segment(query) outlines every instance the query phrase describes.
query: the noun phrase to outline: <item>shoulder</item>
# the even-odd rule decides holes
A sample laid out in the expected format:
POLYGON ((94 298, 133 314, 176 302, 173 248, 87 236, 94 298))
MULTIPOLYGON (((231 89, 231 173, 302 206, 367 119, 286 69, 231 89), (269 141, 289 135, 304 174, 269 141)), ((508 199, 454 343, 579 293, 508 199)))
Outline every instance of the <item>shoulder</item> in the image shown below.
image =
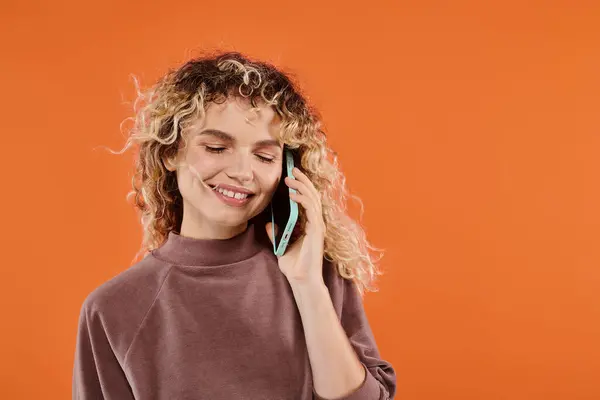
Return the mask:
POLYGON ((150 256, 148 256, 100 285, 90 292, 86 298, 83 305, 91 311, 104 312, 113 312, 116 305, 121 305, 131 303, 129 302, 138 303, 143 302, 145 298, 154 294, 170 270, 169 266, 161 262, 150 256))
POLYGON ((117 352, 125 353, 126 349, 133 339, 135 332, 160 291, 162 285, 171 270, 171 266, 163 263, 151 256, 148 256, 97 287, 86 296, 81 308, 81 315, 85 317, 87 325, 92 325, 97 329, 102 329, 102 333, 112 342, 117 352))

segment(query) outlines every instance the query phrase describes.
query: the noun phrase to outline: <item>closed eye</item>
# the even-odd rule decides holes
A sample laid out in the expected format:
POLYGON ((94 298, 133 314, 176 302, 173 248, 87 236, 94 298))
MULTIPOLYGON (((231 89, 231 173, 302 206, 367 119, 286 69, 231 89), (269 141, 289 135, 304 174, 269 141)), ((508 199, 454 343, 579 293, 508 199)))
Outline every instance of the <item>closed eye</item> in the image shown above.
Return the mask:
POLYGON ((223 147, 219 147, 205 146, 205 150, 208 152, 213 153, 221 153, 227 148, 223 147))
POLYGON ((262 162, 267 163, 271 163, 275 162, 275 159, 273 158, 265 157, 257 154, 256 157, 262 162))
MULTIPOLYGON (((226 149, 226 147, 210 146, 204 146, 206 151, 210 153, 218 154, 223 153, 226 149)), ((259 160, 259 161, 270 164, 275 162, 275 158, 262 156, 262 155, 257 154, 255 155, 259 160)))

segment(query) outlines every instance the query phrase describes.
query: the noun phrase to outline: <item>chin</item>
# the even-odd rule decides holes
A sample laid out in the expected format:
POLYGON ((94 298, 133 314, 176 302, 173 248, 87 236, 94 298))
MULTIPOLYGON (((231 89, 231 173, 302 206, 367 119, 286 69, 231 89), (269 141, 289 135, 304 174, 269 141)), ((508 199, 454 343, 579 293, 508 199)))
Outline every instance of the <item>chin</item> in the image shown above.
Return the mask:
POLYGON ((235 217, 233 216, 228 217, 224 216, 220 218, 213 215, 213 216, 208 220, 215 224, 222 226, 232 227, 236 227, 244 224, 248 222, 249 218, 238 216, 235 217))

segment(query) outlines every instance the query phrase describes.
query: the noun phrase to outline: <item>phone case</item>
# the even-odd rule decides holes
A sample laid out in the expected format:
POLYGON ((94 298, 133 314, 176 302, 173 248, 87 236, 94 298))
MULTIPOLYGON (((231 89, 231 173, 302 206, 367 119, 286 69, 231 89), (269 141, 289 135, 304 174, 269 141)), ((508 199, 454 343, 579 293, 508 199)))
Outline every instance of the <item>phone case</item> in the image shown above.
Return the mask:
MULTIPOLYGON (((284 254, 293 230, 296 224, 298 216, 298 204, 289 197, 290 205, 290 214, 281 239, 280 243, 277 244, 275 232, 275 220, 273 206, 271 206, 272 222, 272 232, 274 251, 275 255, 280 256, 284 254)), ((294 167, 294 161, 292 151, 286 148, 285 153, 287 176, 293 179, 292 171, 294 167)), ((290 193, 296 193, 296 189, 288 188, 290 193)))

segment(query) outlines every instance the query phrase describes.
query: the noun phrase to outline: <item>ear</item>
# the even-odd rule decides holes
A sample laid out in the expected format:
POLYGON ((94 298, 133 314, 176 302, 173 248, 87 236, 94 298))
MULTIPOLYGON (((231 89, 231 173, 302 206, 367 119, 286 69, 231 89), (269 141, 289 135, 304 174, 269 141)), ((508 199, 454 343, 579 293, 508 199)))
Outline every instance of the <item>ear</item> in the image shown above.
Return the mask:
POLYGON ((177 169, 174 161, 170 158, 163 158, 163 163, 165 167, 167 170, 172 172, 176 170, 177 169))

